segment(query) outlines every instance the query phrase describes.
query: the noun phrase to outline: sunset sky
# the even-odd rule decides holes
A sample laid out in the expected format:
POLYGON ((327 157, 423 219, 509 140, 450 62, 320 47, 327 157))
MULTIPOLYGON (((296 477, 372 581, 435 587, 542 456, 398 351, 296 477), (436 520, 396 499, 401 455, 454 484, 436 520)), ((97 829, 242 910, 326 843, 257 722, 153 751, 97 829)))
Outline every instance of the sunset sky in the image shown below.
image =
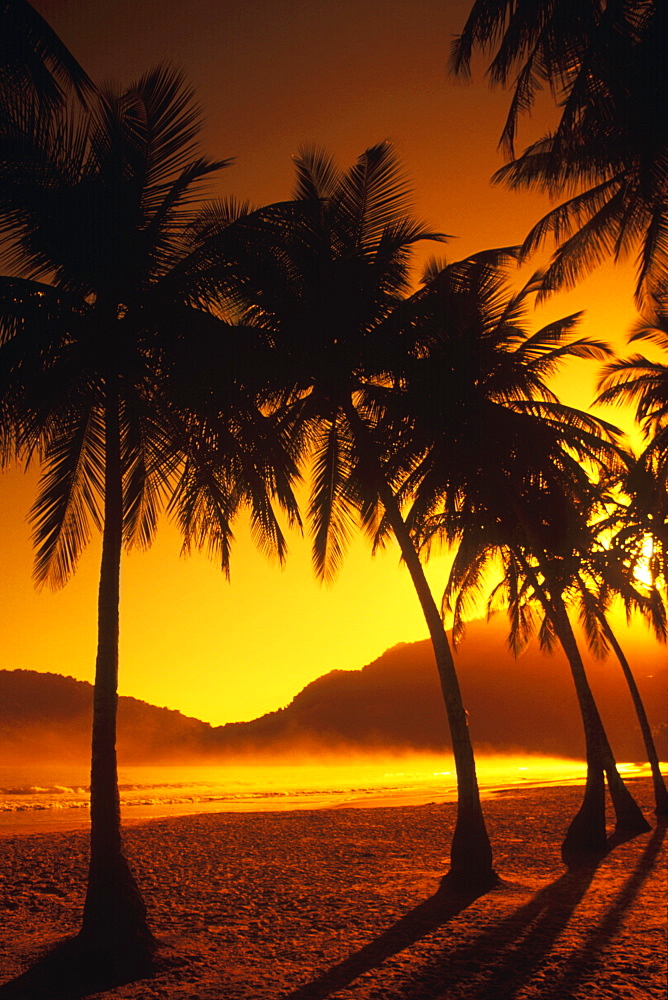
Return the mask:
MULTIPOLYGON (((393 141, 414 184, 417 214, 454 238, 438 252, 453 261, 478 250, 520 242, 548 203, 490 186, 489 178, 502 161, 496 147, 509 97, 488 89, 480 67, 471 86, 450 80, 446 72, 449 43, 465 22, 470 0, 179 0, 32 0, 95 80, 127 83, 161 61, 182 66, 205 110, 204 150, 212 157, 235 157, 234 166, 222 172, 210 195, 231 195, 260 204, 290 197, 293 154, 305 143, 325 147, 346 167, 367 147, 385 138, 393 141)), ((393 644, 427 637, 419 608, 394 547, 372 560, 365 541, 355 541, 337 582, 327 589, 313 580, 307 540, 293 536, 288 564, 283 571, 255 552, 244 525, 239 523, 230 585, 204 556, 180 557, 177 531, 165 523, 152 550, 125 557, 122 584, 120 692, 218 724, 251 718, 284 705, 309 681, 332 668, 359 668, 393 644)), ((31 580, 31 548, 26 515, 35 493, 36 473, 7 472, 0 480, 0 542, 5 564, 0 583, 4 667, 49 670, 93 681, 99 545, 90 546, 74 579, 61 592, 35 592, 31 580)), ((542 310, 535 325, 586 307, 582 331, 609 340, 621 351, 633 317, 632 269, 608 266, 574 292, 557 297, 542 310)), ((580 364, 561 377, 558 387, 567 403, 589 404, 595 370, 580 364)), ((431 583, 439 594, 448 564, 445 555, 429 565, 431 583)), ((542 133, 538 120, 526 128, 527 139, 542 133)))

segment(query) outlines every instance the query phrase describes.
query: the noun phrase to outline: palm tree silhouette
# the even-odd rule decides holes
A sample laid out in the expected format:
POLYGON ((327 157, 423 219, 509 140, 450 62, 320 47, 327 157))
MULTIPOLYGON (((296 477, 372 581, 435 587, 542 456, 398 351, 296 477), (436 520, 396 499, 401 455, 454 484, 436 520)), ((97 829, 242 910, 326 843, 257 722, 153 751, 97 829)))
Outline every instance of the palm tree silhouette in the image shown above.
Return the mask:
POLYGON ((255 533, 264 544, 283 553, 285 543, 271 505, 277 495, 292 517, 297 515, 289 486, 296 468, 272 421, 257 409, 253 390, 244 391, 234 366, 247 356, 260 368, 262 345, 254 332, 230 326, 207 307, 217 299, 221 287, 195 215, 203 181, 227 162, 204 159, 198 151, 199 111, 178 73, 165 66, 148 73, 122 93, 99 92, 87 107, 62 105, 45 113, 39 101, 0 153, 0 219, 4 249, 14 274, 0 279, 0 406, 5 441, 21 459, 40 461, 43 471, 31 518, 34 526, 36 582, 61 586, 72 573, 95 527, 102 532, 91 774, 91 850, 89 878, 79 945, 97 956, 101 974, 140 969, 150 958, 154 943, 141 896, 122 850, 115 742, 117 693, 121 548, 149 545, 165 502, 183 530, 186 546, 208 546, 227 570, 234 514, 249 507, 255 533))
MULTIPOLYGON (((661 601, 665 613, 665 590, 668 577, 668 365, 638 353, 626 359, 618 359, 605 366, 600 379, 598 402, 613 404, 627 402, 636 403, 636 417, 642 428, 647 445, 623 480, 622 487, 627 499, 610 549, 616 560, 632 570, 639 564, 646 563, 651 577, 650 596, 653 601, 661 601), (648 559, 647 541, 651 546, 648 559)), ((660 297, 648 315, 638 321, 630 336, 630 342, 647 341, 668 352, 668 322, 664 298, 660 297)), ((640 713, 639 717, 652 769, 655 791, 657 815, 665 815, 668 810, 668 798, 648 726, 640 713)))
POLYGON ((612 514, 593 527, 591 544, 588 552, 580 554, 573 564, 573 581, 568 593, 568 602, 577 605, 589 646, 595 656, 604 657, 611 647, 624 675, 635 710, 652 773, 655 801, 655 814, 662 817, 668 815, 668 793, 660 768, 658 755, 644 703, 632 669, 610 621, 609 611, 613 600, 617 598, 623 602, 629 622, 634 612, 639 613, 660 642, 665 642, 667 636, 666 609, 659 590, 636 577, 637 559, 632 557, 638 546, 635 542, 629 559, 629 523, 624 521, 629 506, 618 501, 612 514), (609 537, 615 523, 619 527, 617 536, 609 537))
MULTIPOLYGON (((574 680, 584 726, 587 763, 587 781, 582 805, 571 824, 561 849, 565 861, 579 863, 582 854, 597 853, 606 849, 603 786, 604 774, 607 780, 616 816, 616 832, 624 836, 645 832, 650 828, 617 771, 615 759, 587 679, 583 661, 569 616, 567 601, 572 592, 563 574, 564 552, 558 554, 555 562, 553 550, 549 556, 543 551, 537 558, 535 549, 514 544, 504 551, 506 568, 511 559, 516 563, 504 582, 509 582, 511 617, 513 624, 521 617, 524 636, 529 633, 526 603, 532 599, 538 600, 545 616, 540 632, 543 648, 551 648, 556 637, 565 652, 574 680), (520 615, 515 606, 519 599, 524 605, 524 614, 520 615)), ((601 630, 611 644, 616 647, 629 687, 640 699, 635 682, 600 605, 596 610, 601 630)), ((587 616, 590 623, 594 614, 595 594, 587 592, 587 616)), ((636 700, 639 718, 645 713, 641 703, 636 700)))
POLYGON ((44 105, 52 106, 62 103, 68 93, 74 92, 83 100, 92 90, 92 84, 86 73, 50 26, 27 0, 0 0, 0 115, 9 110, 4 97, 11 91, 15 97, 26 89, 44 105))
MULTIPOLYGON (((600 394, 595 402, 612 403, 632 403, 636 405, 636 418, 642 428, 647 445, 625 485, 634 500, 629 516, 642 520, 644 530, 654 535, 657 543, 665 548, 668 541, 668 383, 668 362, 649 359, 640 353, 629 358, 613 360, 603 369, 599 384, 600 394)), ((652 308, 636 323, 630 334, 630 343, 645 341, 657 347, 668 357, 668 298, 663 291, 654 301, 652 308)))
POLYGON ((493 81, 506 84, 517 73, 513 98, 502 140, 512 156, 518 116, 531 110, 537 91, 547 80, 560 106, 559 126, 497 172, 494 179, 516 189, 537 188, 555 198, 569 197, 534 225, 522 248, 528 256, 551 232, 559 244, 545 276, 544 292, 563 286, 570 287, 606 257, 621 258, 638 247, 637 292, 639 299, 655 294, 667 278, 666 221, 668 144, 668 112, 665 104, 666 68, 663 50, 668 24, 666 4, 653 2, 605 3, 595 0, 574 4, 562 0, 512 4, 507 0, 478 0, 453 50, 453 70, 466 74, 474 47, 497 49, 490 68, 493 81))
POLYGON ((409 263, 413 244, 428 239, 444 239, 410 216, 409 193, 390 144, 383 143, 366 150, 349 171, 341 172, 329 157, 315 150, 305 150, 296 158, 297 182, 294 199, 266 218, 255 239, 245 278, 237 280, 237 299, 244 302, 243 318, 269 331, 281 353, 273 402, 302 445, 304 460, 311 473, 310 516, 315 571, 322 579, 331 579, 343 558, 346 544, 359 519, 372 535, 381 524, 396 537, 425 615, 435 653, 449 721, 458 776, 459 806, 446 885, 483 890, 495 881, 491 850, 482 814, 473 754, 452 656, 443 625, 383 461, 382 415, 396 379, 403 348, 402 331, 405 320, 400 304, 409 286, 409 263))
POLYGON ((458 637, 471 601, 479 595, 490 560, 502 556, 513 622, 512 642, 520 646, 530 633, 525 580, 541 601, 570 663, 583 718, 589 776, 583 806, 570 828, 564 847, 567 856, 605 849, 604 770, 608 776, 620 827, 634 830, 647 825, 618 775, 562 599, 569 577, 564 573, 584 531, 578 510, 592 502, 593 488, 584 464, 604 470, 623 461, 613 427, 558 402, 543 381, 569 356, 599 358, 606 355, 605 345, 569 336, 577 317, 572 315, 530 336, 523 325, 527 294, 536 291, 535 283, 513 297, 505 290, 503 265, 516 254, 494 250, 429 274, 426 288, 419 294, 421 319, 415 330, 422 351, 417 353, 430 387, 427 392, 424 375, 416 373, 407 409, 410 427, 405 491, 414 498, 409 520, 425 544, 440 534, 458 545, 446 594, 456 598, 454 632, 458 637))
POLYGON ((511 158, 515 156, 515 142, 521 117, 530 114, 541 91, 547 85, 554 101, 560 108, 560 129, 568 129, 577 121, 584 108, 597 98, 601 79, 610 75, 618 58, 618 45, 624 45, 628 35, 634 36, 643 30, 645 21, 654 15, 654 0, 619 4, 590 0, 571 3, 566 0, 474 0, 462 32, 451 42, 450 69, 455 76, 470 77, 473 53, 477 49, 492 56, 486 72, 493 86, 512 87, 513 92, 500 143, 511 158))

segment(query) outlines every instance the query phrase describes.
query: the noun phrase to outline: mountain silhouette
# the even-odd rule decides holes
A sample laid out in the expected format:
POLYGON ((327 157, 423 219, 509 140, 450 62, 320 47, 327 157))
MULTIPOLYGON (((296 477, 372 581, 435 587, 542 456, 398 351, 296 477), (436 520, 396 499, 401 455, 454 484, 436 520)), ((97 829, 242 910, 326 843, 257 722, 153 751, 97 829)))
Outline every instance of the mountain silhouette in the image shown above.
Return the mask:
MULTIPOLYGON (((93 697, 93 688, 91 684, 63 675, 22 670, 0 670, 0 756, 14 760, 36 759, 85 763, 89 760, 93 697)), ((212 727, 206 723, 188 717, 177 711, 156 707, 131 697, 119 697, 119 760, 125 763, 168 762, 181 760, 185 757, 205 755, 211 741, 212 727)))
MULTIPOLYGON (((334 670, 310 683, 283 709, 250 722, 231 724, 214 731, 219 746, 261 752, 266 745, 287 751, 294 745, 303 753, 344 752, 350 747, 372 752, 391 748, 401 751, 443 751, 450 747, 446 717, 430 640, 395 646, 360 671, 334 670)), ((564 654, 543 655, 534 642, 517 660, 505 646, 506 622, 500 617, 489 622, 472 622, 455 656, 474 746, 479 750, 493 752, 519 751, 584 758, 582 726, 570 672, 564 654)), ((614 751, 619 760, 643 760, 645 751, 628 690, 619 665, 613 656, 601 662, 585 656, 590 681, 614 751)), ((666 759, 664 696, 668 675, 667 651, 647 633, 630 631, 619 636, 627 652, 657 738, 659 754, 666 759)))
MULTIPOLYGON (((306 686, 287 706, 253 721, 214 727, 176 711, 157 707, 127 696, 119 698, 119 762, 126 763, 209 761, 240 755, 331 756, 353 752, 441 752, 449 747, 446 718, 430 642, 426 640, 394 647, 359 671, 332 670, 306 686)), ((562 654, 544 656, 533 643, 518 660, 504 647, 505 622, 472 622, 455 656, 474 745, 478 751, 501 752, 517 751, 574 757, 584 756, 582 729, 569 670, 562 654)), ((0 751, 3 757, 76 761, 88 759, 92 706, 92 685, 59 675, 25 670, 0 670, 0 751)), ((588 673, 612 745, 618 760, 644 760, 642 741, 622 672, 613 656, 602 662, 587 658, 588 673)), ((657 737, 659 756, 666 757, 663 702, 668 674, 666 651, 647 634, 637 631, 621 635, 657 737)))

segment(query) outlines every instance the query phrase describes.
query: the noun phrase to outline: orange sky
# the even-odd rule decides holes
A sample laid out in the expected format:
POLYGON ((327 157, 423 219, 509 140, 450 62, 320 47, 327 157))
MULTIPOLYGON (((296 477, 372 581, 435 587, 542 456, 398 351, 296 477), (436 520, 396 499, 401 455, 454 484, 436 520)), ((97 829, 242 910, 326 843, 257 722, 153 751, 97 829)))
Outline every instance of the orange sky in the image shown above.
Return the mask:
MULTIPOLYGON (((193 83, 207 115, 203 147, 211 157, 235 157, 235 165, 221 174, 215 194, 232 194, 259 204, 289 197, 292 183, 291 155, 305 142, 324 146, 346 166, 365 148, 387 137, 394 142, 414 183, 418 213, 436 228, 456 236, 442 252, 452 261, 484 248, 520 242, 545 203, 489 186, 489 175, 502 163, 496 147, 508 99, 504 94, 489 91, 480 73, 471 87, 447 79, 448 42, 464 23, 469 0, 219 0, 32 0, 95 79, 128 82, 162 60, 179 64, 193 83)), ((326 589, 313 581, 307 541, 294 537, 288 565, 283 571, 258 555, 240 523, 229 585, 203 555, 180 559, 178 533, 166 524, 151 552, 130 554, 123 565, 120 691, 215 723, 252 718, 286 704, 309 680, 331 669, 360 667, 397 642, 427 637, 417 603, 394 548, 372 560, 362 539, 355 542, 336 585, 326 589)), ((2 575, 3 667, 50 670, 93 681, 98 545, 87 551, 75 578, 63 591, 35 593, 30 579, 31 553, 26 514, 34 495, 35 479, 13 472, 0 477, 2 575)), ((611 340, 621 350, 633 312, 631 270, 607 267, 571 294, 555 298, 541 313, 541 322, 587 307, 582 331, 611 340)), ((591 398, 592 367, 579 365, 563 375, 558 388, 567 401, 586 406, 591 398)), ((439 594, 448 560, 444 556, 430 564, 429 577, 439 594)))

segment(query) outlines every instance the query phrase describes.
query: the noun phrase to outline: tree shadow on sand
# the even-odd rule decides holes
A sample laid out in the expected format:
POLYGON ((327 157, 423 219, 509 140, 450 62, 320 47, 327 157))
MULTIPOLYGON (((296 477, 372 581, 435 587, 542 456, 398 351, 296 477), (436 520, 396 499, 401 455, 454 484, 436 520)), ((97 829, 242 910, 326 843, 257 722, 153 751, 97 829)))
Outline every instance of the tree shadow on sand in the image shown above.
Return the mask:
MULTIPOLYGON (((495 1000, 514 997, 547 960, 557 940, 563 933, 574 911, 587 892, 602 858, 568 871, 554 882, 538 892, 529 902, 479 936, 466 947, 440 954, 392 995, 397 1000, 432 1000, 457 985, 469 988, 476 1000, 495 1000)), ((600 919, 591 928, 584 941, 568 955, 556 974, 551 972, 549 986, 541 995, 547 1000, 561 1000, 572 995, 573 988, 591 973, 598 953, 615 934, 623 917, 655 865, 666 833, 665 826, 657 827, 633 870, 600 919)), ((611 837, 609 842, 619 843, 611 837)))
MULTIPOLYGON (((458 985, 473 989, 476 1000, 511 999, 542 965, 589 887, 603 857, 569 871, 537 893, 531 900, 462 947, 442 952, 423 966, 419 973, 393 991, 394 1000, 431 1000, 458 985)), ((444 888, 420 904, 373 941, 312 980, 285 996, 283 1000, 323 1000, 403 951, 455 918, 485 893, 456 894, 444 888)), ((152 975, 170 961, 158 957, 155 968, 139 967, 111 968, 103 972, 103 956, 83 955, 75 937, 60 942, 21 975, 0 987, 0 1000, 76 1000, 152 975)), ((665 823, 655 830, 635 867, 600 919, 570 955, 544 994, 544 1000, 558 1000, 571 995, 580 982, 591 973, 597 954, 616 933, 625 913, 655 866, 666 834, 665 823)), ((621 840, 609 838, 609 848, 621 840)), ((502 882, 494 892, 505 890, 502 882)))
POLYGON ((300 987, 286 996, 284 1000, 319 1000, 348 985, 364 973, 381 965, 384 960, 404 950, 463 911, 485 892, 458 893, 442 887, 437 893, 417 906, 381 935, 364 947, 328 970, 311 982, 300 987))
MULTIPOLYGON (((392 995, 398 1000, 428 1000, 459 984, 473 987, 476 1000, 495 1000, 512 997, 546 958, 590 886, 604 855, 568 871, 536 894, 530 901, 477 937, 468 945, 440 954, 392 995)), ((461 913, 480 895, 458 898, 441 891, 412 910, 375 940, 308 983, 290 993, 284 1000, 324 1000, 336 991, 349 985, 362 974, 378 968, 384 960, 398 954, 461 913)), ((656 829, 636 867, 600 921, 569 960, 569 966, 561 975, 558 989, 550 990, 549 1000, 567 995, 580 976, 578 963, 587 955, 591 959, 591 949, 599 949, 615 934, 624 913, 635 897, 654 866, 666 832, 664 825, 656 829)), ((607 846, 611 848, 624 839, 611 837, 607 846)))
POLYGON ((70 937, 59 942, 36 960, 28 970, 0 987, 0 1000, 79 1000, 90 995, 153 975, 156 967, 152 960, 148 961, 144 958, 134 962, 130 954, 120 961, 116 957, 82 948, 78 937, 70 937))
POLYGON ((592 970, 592 966, 597 963, 597 956, 605 945, 616 933, 631 905, 656 864, 666 836, 667 826, 665 822, 661 822, 656 828, 636 866, 606 910, 599 922, 593 925, 581 944, 570 954, 568 963, 561 971, 557 979, 551 983, 549 988, 543 995, 543 1000, 558 1000, 562 997, 572 995, 574 991, 592 970))

